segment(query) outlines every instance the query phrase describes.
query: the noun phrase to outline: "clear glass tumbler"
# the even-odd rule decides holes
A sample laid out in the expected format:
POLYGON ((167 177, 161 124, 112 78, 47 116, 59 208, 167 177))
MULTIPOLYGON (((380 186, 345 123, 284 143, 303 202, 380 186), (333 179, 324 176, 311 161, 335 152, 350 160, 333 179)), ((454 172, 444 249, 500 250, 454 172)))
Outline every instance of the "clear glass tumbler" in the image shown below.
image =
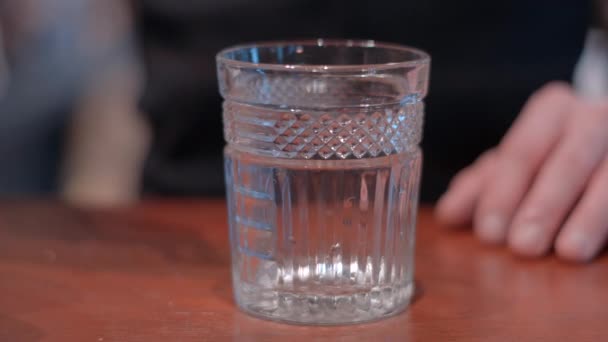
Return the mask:
POLYGON ((217 56, 220 91, 224 98, 225 168, 232 256, 233 287, 237 305, 246 312, 269 319, 304 324, 340 324, 374 320, 398 313, 407 306, 413 293, 415 225, 421 162, 420 142, 422 133, 423 99, 427 91, 430 58, 427 54, 417 49, 368 41, 313 41, 263 43, 238 46, 221 51, 217 56))

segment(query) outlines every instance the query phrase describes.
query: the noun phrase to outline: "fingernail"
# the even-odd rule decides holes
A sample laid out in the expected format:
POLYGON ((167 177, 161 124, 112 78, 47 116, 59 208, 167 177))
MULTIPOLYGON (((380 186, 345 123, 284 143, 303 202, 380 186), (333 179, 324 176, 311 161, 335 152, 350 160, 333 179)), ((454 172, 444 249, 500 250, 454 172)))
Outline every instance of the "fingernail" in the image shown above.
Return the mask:
POLYGON ((506 224, 506 220, 500 215, 493 214, 483 217, 479 224, 478 230, 478 234, 481 239, 488 242, 497 243, 501 242, 505 238, 506 224))
POLYGON ((566 245, 566 252, 570 258, 583 261, 584 260, 588 260, 592 258, 595 251, 594 250, 592 242, 589 238, 587 234, 578 231, 574 231, 569 233, 565 238, 564 244, 566 245))
POLYGON ((518 227, 517 226, 511 241, 511 246, 521 253, 528 254, 538 254, 542 252, 542 242, 543 228, 536 224, 524 224, 518 227))

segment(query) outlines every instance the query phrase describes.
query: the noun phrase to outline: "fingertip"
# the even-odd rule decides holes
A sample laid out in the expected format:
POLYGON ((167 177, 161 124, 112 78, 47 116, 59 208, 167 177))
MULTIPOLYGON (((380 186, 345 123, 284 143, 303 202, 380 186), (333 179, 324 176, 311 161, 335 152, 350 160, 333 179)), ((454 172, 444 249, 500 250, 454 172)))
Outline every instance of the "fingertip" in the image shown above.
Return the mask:
POLYGON ((555 247, 556 252, 559 257, 565 260, 574 262, 583 263, 591 261, 594 257, 597 251, 594 245, 588 236, 582 232, 576 230, 572 231, 569 228, 564 234, 560 234, 556 242, 555 247))
POLYGON ((460 227, 470 225, 472 221, 477 198, 476 199, 477 194, 468 192, 467 189, 451 189, 441 197, 436 206, 435 214, 440 224, 445 227, 460 227))
POLYGON ((475 225, 475 230, 476 234, 481 241, 490 244, 499 244, 503 243, 506 237, 508 221, 502 215, 495 213, 492 214, 487 214, 476 220, 475 225))
POLYGON ((482 187, 482 182, 493 159, 494 151, 490 150, 481 155, 474 164, 460 171, 452 180, 447 191, 441 197, 437 203, 435 213, 440 224, 447 227, 452 227, 469 225, 472 223, 474 211, 478 201, 482 187))
POLYGON ((516 254, 523 257, 541 257, 547 253, 547 248, 543 242, 544 238, 543 234, 545 230, 537 224, 530 223, 514 228, 516 229, 511 229, 508 238, 508 244, 510 249, 516 254))
POLYGON ((441 226, 450 228, 466 224, 466 219, 462 209, 458 207, 458 203, 453 200, 453 194, 450 189, 448 192, 441 196, 441 197, 437 203, 435 210, 435 215, 437 219, 441 226))

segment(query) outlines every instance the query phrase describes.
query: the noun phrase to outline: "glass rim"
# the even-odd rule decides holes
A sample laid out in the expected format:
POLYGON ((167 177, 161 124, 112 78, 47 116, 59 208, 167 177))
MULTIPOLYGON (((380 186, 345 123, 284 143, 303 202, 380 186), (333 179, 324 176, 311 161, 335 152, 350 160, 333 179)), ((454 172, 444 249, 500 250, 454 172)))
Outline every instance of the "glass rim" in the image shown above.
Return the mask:
POLYGON ((218 52, 216 58, 218 65, 223 64, 227 66, 239 68, 255 68, 271 70, 311 72, 316 73, 327 73, 335 71, 351 71, 382 70, 404 68, 430 64, 430 55, 421 49, 399 44, 382 42, 371 40, 331 39, 306 39, 304 40, 285 40, 256 42, 240 44, 228 47, 218 52), (397 62, 393 62, 373 64, 351 64, 335 65, 313 64, 290 64, 268 63, 259 63, 240 61, 226 56, 230 53, 244 49, 248 49, 256 47, 262 47, 266 48, 284 46, 286 45, 297 45, 323 47, 327 46, 350 47, 378 48, 396 51, 407 52, 414 54, 415 58, 397 62))

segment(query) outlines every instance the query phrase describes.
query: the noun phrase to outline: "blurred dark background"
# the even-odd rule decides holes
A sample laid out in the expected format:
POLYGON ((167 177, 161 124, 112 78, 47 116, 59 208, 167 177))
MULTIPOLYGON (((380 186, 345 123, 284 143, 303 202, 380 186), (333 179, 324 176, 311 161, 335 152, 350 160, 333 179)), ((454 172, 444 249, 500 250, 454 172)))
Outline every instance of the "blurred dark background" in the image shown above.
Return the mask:
POLYGON ((337 0, 226 0, 222 1, 122 0, 28 0, 20 1, 0 0, 0 189, 0 195, 38 195, 61 194, 67 199, 83 203, 113 204, 131 201, 141 195, 168 196, 223 195, 221 103, 215 73, 215 54, 226 46, 249 41, 309 38, 340 38, 371 39, 415 46, 428 51, 432 57, 430 96, 426 100, 422 201, 433 201, 442 193, 453 174, 476 158, 483 150, 496 145, 532 92, 551 80, 571 81, 589 29, 601 17, 591 1, 571 0, 557 1, 541 0, 483 1, 395 0, 355 1, 337 0))

